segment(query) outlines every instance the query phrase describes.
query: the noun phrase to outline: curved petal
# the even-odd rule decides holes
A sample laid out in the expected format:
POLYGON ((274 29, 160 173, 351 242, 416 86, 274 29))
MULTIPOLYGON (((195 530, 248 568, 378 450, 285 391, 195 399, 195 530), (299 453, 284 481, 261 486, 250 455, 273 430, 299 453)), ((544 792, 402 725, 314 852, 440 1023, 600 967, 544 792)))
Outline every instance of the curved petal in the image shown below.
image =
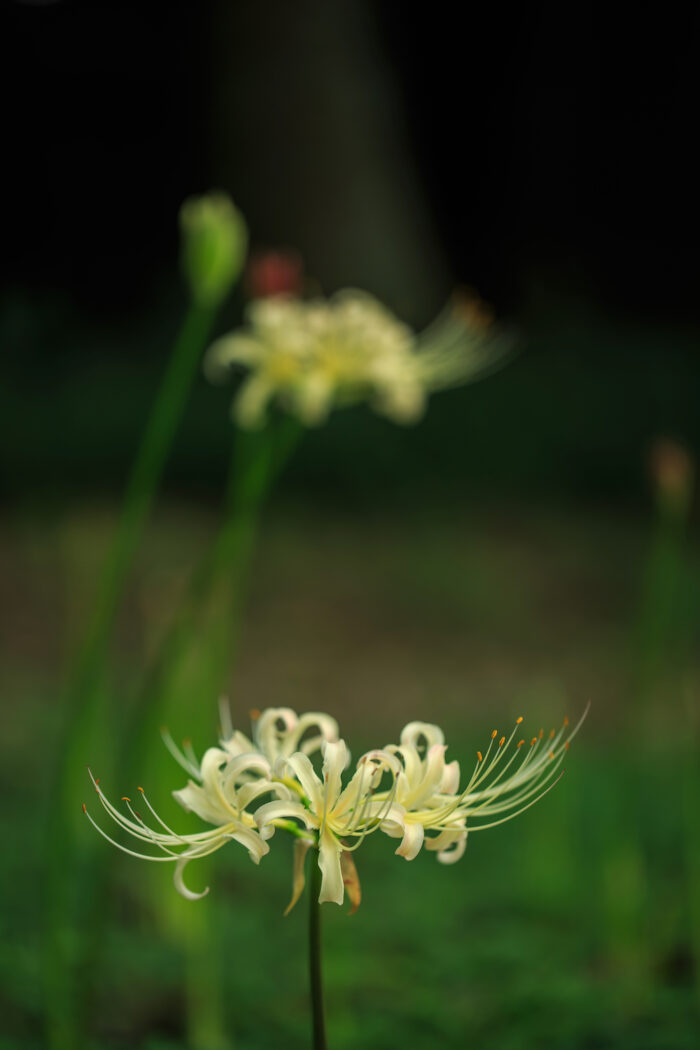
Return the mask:
POLYGON ((283 751, 283 745, 289 734, 293 732, 298 722, 298 716, 291 708, 267 708, 255 722, 253 736, 258 749, 268 758, 272 764, 283 751), (278 723, 283 722, 284 729, 280 729, 278 723))
POLYGON ((395 850, 395 854, 403 857, 408 860, 414 859, 419 853, 423 843, 424 837, 424 829, 422 824, 415 822, 405 823, 403 839, 399 847, 395 850))
POLYGON ((254 801, 264 795, 268 794, 272 794, 281 799, 291 799, 296 797, 286 786, 275 781, 263 779, 245 784, 237 790, 237 798, 238 804, 241 810, 245 809, 254 801))
POLYGON ((249 377, 242 383, 234 400, 232 413, 237 423, 243 428, 255 428, 261 426, 264 422, 268 403, 274 395, 274 389, 267 377, 258 373, 251 373, 249 377))
POLYGON ((418 740, 422 737, 425 739, 426 747, 429 748, 436 744, 444 744, 444 735, 441 729, 436 725, 419 721, 415 721, 406 725, 401 733, 400 740, 401 745, 410 745, 417 747, 418 740))
POLYGON ((406 811, 401 805, 394 803, 389 807, 386 816, 381 820, 380 829, 390 837, 395 838, 400 838, 404 836, 406 823, 406 811))
POLYGON ((259 864, 261 858, 269 852, 269 847, 262 837, 257 831, 247 828, 242 825, 236 825, 233 830, 228 830, 226 833, 227 837, 238 842, 248 850, 251 859, 255 864, 259 864))
POLYGON ((454 843, 449 847, 438 852, 437 859, 441 864, 452 864, 459 860, 463 855, 465 851, 467 842, 467 833, 465 830, 454 843))
POLYGON ((174 884, 176 889, 182 896, 188 900, 197 900, 202 898, 208 894, 210 888, 206 887, 203 891, 199 893, 189 890, 185 885, 183 879, 184 868, 193 857, 181 857, 177 862, 175 866, 174 877, 174 884))
POLYGON ((268 780, 271 775, 270 763, 264 755, 254 752, 240 755, 234 758, 230 758, 221 776, 221 788, 227 800, 232 790, 235 796, 236 782, 243 774, 253 774, 268 780))
POLYGON ((335 741, 339 740, 339 727, 337 722, 332 716, 319 712, 307 712, 300 716, 295 727, 290 733, 283 746, 283 753, 290 754, 299 749, 304 753, 308 755, 321 748, 324 740, 335 741), (299 743, 305 732, 316 726, 320 731, 319 735, 304 741, 299 748, 299 743))
POLYGON ((226 377, 227 372, 233 366, 238 365, 253 367, 259 363, 263 355, 261 343, 256 339, 242 334, 237 334, 222 337, 214 342, 206 352, 203 363, 203 369, 206 376, 211 382, 219 382, 226 377))
POLYGON ((290 800, 277 800, 262 805, 255 813, 255 821, 261 831, 277 820, 284 819, 293 819, 300 820, 308 828, 314 828, 317 822, 301 802, 290 800))

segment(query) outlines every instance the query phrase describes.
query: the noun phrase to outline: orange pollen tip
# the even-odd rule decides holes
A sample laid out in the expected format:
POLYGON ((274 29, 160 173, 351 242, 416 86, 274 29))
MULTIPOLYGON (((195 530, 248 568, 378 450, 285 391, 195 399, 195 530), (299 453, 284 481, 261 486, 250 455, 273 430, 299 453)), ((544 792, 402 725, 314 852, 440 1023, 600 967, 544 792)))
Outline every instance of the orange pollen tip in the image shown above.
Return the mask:
POLYGON ((85 815, 87 811, 86 809, 86 805, 84 802, 82 805, 82 810, 85 815))
POLYGON ((523 739, 518 742, 517 747, 518 749, 522 747, 526 741, 523 739))
POLYGON ((131 802, 131 799, 127 796, 122 796, 121 799, 123 801, 131 802))
POLYGON ((530 744, 531 747, 534 746, 537 741, 537 737, 533 737, 530 744))
POLYGON ((544 735, 544 731, 542 728, 539 733, 539 739, 542 739, 544 735))
POLYGON ((185 738, 184 740, 183 738, 183 746, 188 748, 191 747, 191 741, 189 738, 185 738))
POLYGON ((553 750, 549 754, 550 759, 554 759, 555 757, 553 750))
POLYGON ((499 743, 499 747, 502 747, 504 744, 506 739, 504 735, 500 740, 499 743))
POLYGON ((516 720, 516 724, 518 725, 522 723, 523 719, 523 716, 519 716, 516 720))
POLYGON ((565 727, 569 725, 569 718, 565 716, 563 724, 565 727))
POLYGON ((479 751, 477 751, 478 762, 481 763, 483 760, 483 756, 481 752, 479 751))
POLYGON ((567 740, 564 745, 565 749, 566 750, 568 751, 570 747, 570 741, 567 740))
POLYGON ((261 713, 259 709, 254 708, 249 711, 249 716, 252 721, 256 721, 260 717, 261 713))
POLYGON ((491 735, 491 739, 495 739, 497 735, 497 731, 495 728, 491 735))
POLYGON ((139 790, 139 792, 143 794, 145 793, 143 787, 139 786, 138 786, 137 790, 139 790))
POLYGON ((553 739, 555 735, 555 731, 553 728, 550 732, 549 737, 549 739, 553 739))

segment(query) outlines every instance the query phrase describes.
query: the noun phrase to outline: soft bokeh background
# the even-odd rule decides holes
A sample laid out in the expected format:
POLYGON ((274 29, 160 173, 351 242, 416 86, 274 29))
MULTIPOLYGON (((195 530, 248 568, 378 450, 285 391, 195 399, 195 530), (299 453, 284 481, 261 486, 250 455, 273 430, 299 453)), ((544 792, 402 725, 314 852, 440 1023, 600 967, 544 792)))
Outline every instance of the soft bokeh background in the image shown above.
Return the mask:
MULTIPOLYGON (((248 708, 275 705, 328 710, 338 718, 353 752, 390 741, 411 718, 437 721, 466 769, 490 732, 522 713, 532 732, 593 706, 559 787, 518 822, 472 839, 461 863, 444 869, 426 855, 407 865, 377 836, 357 854, 365 901, 353 918, 328 906, 325 939, 331 1046, 684 1048, 694 1045, 700 977, 700 842, 697 831, 700 548, 693 500, 663 501, 664 468, 649 470, 650 448, 665 435, 696 457, 700 448, 697 230, 690 130, 696 106, 698 25, 637 10, 632 21, 544 3, 511 13, 436 3, 412 18, 399 3, 277 2, 154 5, 13 4, 4 13, 13 60, 7 95, 3 287, 0 303, 3 516, 0 525, 3 690, 3 933, 0 951, 0 1047, 45 1047, 46 986, 58 981, 45 952, 47 878, 70 857, 45 849, 54 816, 57 753, 66 719, 61 687, 93 609, 95 582, 113 535, 120 495, 186 302, 177 266, 177 209, 186 195, 216 186, 229 191, 249 220, 254 246, 294 248, 320 289, 363 286, 418 328, 430 320, 456 285, 474 285, 520 333, 521 353, 505 370, 473 386, 436 396, 421 426, 402 430, 359 409, 336 414, 324 430, 307 434, 266 508, 227 679, 235 720, 246 729, 248 708)), ((214 859, 211 949, 192 964, 176 931, 185 911, 166 924, 159 899, 172 892, 168 871, 115 855, 81 1008, 93 1048, 194 1046, 187 1002, 215 1020, 197 1029, 197 1050, 307 1045, 304 908, 284 920, 292 854, 278 843, 258 870, 234 847, 214 859)), ((133 717, 134 696, 190 573, 216 533, 230 441, 229 391, 197 381, 125 597, 113 647, 110 684, 117 719, 133 717)), ((111 794, 160 774, 147 751, 137 772, 123 768, 111 794)), ((198 751, 214 740, 215 696, 194 694, 200 727, 210 708, 211 735, 193 739, 198 751)), ((218 319, 221 332, 239 321, 243 300, 239 290, 218 319)))

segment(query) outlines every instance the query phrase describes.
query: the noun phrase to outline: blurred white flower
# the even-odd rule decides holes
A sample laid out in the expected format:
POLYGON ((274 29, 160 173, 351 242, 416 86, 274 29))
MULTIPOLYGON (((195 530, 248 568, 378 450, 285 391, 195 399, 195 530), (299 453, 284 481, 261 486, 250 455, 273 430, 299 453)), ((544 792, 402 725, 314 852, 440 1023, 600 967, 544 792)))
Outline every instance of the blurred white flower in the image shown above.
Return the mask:
POLYGON ((308 426, 322 424, 334 407, 366 400, 376 411, 399 423, 410 423, 420 419, 431 391, 472 381, 499 363, 510 349, 510 340, 492 326, 490 318, 475 298, 463 297, 457 300, 419 337, 368 293, 346 289, 328 300, 307 301, 281 296, 256 300, 248 306, 248 328, 221 338, 210 347, 204 362, 205 372, 212 381, 223 380, 232 368, 247 372, 233 402, 233 417, 242 427, 258 427, 264 424, 268 407, 273 401, 308 426))

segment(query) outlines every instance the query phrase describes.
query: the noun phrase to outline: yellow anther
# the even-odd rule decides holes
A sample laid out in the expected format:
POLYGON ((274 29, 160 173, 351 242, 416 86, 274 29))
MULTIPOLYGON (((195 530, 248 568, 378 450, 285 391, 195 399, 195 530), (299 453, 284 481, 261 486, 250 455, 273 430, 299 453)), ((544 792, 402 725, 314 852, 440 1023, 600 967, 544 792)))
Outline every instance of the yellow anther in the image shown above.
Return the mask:
POLYGON ((531 747, 535 745, 537 741, 537 737, 533 737, 530 744, 531 747))
POLYGON ((130 798, 126 796, 122 796, 121 799, 123 801, 131 802, 131 800, 130 798))
POLYGON ((183 740, 183 745, 186 749, 187 748, 191 747, 191 741, 188 737, 183 740))
POLYGON ((504 744, 506 739, 504 735, 500 740, 499 743, 499 747, 502 747, 504 744))
POLYGON ((554 759, 555 757, 554 752, 552 751, 550 751, 549 756, 550 759, 554 759))
POLYGON ((523 720, 523 716, 519 716, 516 720, 516 725, 517 725, 521 724, 523 720))
POLYGON ((520 748, 524 745, 525 741, 526 740, 522 739, 518 742, 517 746, 518 750, 520 748))
POLYGON ((86 805, 84 802, 82 805, 82 810, 85 815, 86 813, 86 805))
POLYGON ((483 756, 481 752, 482 751, 477 751, 478 762, 481 763, 483 760, 483 756))
POLYGON ((139 786, 138 785, 137 789, 140 793, 144 794, 145 793, 143 787, 139 786))
POLYGON ((495 728, 491 735, 491 739, 495 739, 497 735, 497 731, 495 728))
POLYGON ((566 718, 565 716, 563 723, 564 727, 568 726, 569 724, 569 720, 568 715, 566 718))
POLYGON ((542 728, 539 733, 539 739, 542 739, 544 735, 544 731, 542 728))
POLYGON ((555 734, 555 730, 553 728, 550 732, 549 737, 550 740, 554 738, 555 734))
POLYGON ((565 750, 567 750, 568 751, 570 747, 570 741, 567 740, 564 745, 565 750))
POLYGON ((249 712, 249 716, 251 721, 255 721, 259 718, 261 714, 260 710, 256 708, 252 708, 249 712))

